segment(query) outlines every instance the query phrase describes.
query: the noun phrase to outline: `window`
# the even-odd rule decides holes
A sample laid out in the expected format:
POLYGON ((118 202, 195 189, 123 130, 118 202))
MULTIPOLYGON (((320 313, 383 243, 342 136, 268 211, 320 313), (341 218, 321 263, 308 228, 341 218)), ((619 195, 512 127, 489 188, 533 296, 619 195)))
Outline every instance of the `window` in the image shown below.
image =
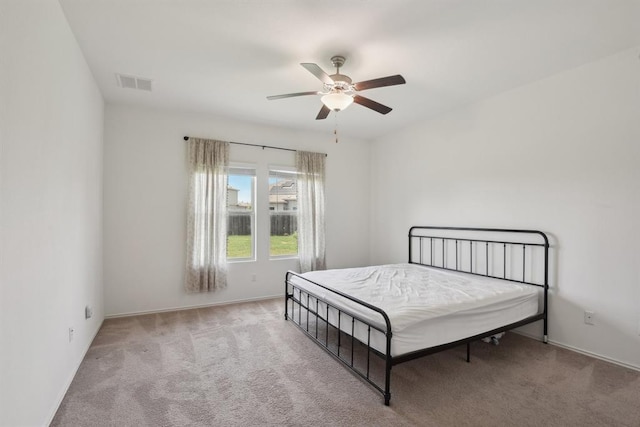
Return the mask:
POLYGON ((255 168, 247 167, 230 166, 228 174, 227 195, 227 209, 228 221, 227 244, 227 257, 229 261, 248 260, 255 260, 255 212, 254 208, 255 204, 255 168))
POLYGON ((270 227, 270 257, 286 257, 297 256, 298 252, 297 227, 297 200, 296 173, 293 168, 277 168, 271 167, 269 173, 269 203, 270 227))

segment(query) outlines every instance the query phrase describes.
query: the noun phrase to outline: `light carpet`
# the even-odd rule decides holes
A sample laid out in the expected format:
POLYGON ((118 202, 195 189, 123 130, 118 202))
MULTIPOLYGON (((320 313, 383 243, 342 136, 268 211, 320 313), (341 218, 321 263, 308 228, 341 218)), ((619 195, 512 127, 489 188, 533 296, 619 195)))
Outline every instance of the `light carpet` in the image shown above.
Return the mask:
POLYGON ((640 426, 640 373, 508 332, 498 347, 481 342, 472 343, 472 363, 466 363, 464 346, 395 366, 391 378, 391 407, 384 406, 382 396, 348 371, 283 317, 284 301, 272 300, 106 320, 83 361, 53 421, 52 426, 378 426, 640 426))

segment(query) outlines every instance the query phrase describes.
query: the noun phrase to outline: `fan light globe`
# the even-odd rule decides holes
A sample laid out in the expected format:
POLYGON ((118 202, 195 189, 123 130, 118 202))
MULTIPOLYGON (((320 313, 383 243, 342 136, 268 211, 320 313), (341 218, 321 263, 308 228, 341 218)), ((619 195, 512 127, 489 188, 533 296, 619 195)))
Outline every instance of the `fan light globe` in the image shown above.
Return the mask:
POLYGON ((324 105, 331 110, 336 111, 340 111, 345 109, 353 103, 353 97, 349 95, 342 93, 329 93, 329 94, 322 96, 321 100, 324 105))

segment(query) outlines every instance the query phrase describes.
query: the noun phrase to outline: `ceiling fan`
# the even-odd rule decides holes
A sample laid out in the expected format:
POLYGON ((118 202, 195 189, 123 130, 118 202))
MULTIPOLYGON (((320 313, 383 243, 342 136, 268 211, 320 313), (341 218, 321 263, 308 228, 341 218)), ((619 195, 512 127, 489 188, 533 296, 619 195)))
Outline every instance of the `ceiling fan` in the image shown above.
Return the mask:
POLYGON ((331 61, 336 70, 335 74, 329 75, 322 70, 316 63, 301 63, 301 65, 319 79, 323 84, 323 90, 285 94, 281 95, 268 96, 267 100, 273 100, 292 97, 312 95, 322 95, 321 100, 323 105, 315 120, 321 120, 327 117, 331 111, 342 111, 354 102, 363 106, 369 108, 382 114, 387 114, 393 109, 389 107, 365 97, 358 95, 357 92, 375 88, 403 84, 407 83, 401 75, 396 75, 369 80, 356 83, 352 83, 351 78, 343 74, 340 74, 340 68, 345 64, 345 58, 342 56, 332 56, 331 61))

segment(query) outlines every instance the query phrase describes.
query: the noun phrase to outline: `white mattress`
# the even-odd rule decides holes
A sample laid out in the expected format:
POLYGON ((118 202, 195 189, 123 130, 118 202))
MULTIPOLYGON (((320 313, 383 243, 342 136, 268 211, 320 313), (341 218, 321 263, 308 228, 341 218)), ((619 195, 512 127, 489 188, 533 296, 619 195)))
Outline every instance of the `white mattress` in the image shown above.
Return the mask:
MULTIPOLYGON (((395 264, 369 267, 307 272, 303 277, 359 299, 384 310, 390 319, 393 333, 391 354, 395 356, 477 335, 518 321, 538 313, 539 287, 410 264, 395 264)), ((335 306, 341 307, 385 330, 386 325, 381 315, 329 291, 292 275, 293 283, 335 306)), ((371 346, 382 352, 386 353, 386 340, 383 334, 372 331, 371 346)), ((367 342, 366 327, 357 322, 355 335, 360 341, 367 342)), ((340 328, 351 333, 351 320, 342 315, 340 328)), ((330 310, 329 320, 335 327, 338 322, 337 314, 330 310)), ((320 302, 323 314, 326 307, 320 302)), ((295 296, 299 298, 299 292, 294 291, 295 296)))

